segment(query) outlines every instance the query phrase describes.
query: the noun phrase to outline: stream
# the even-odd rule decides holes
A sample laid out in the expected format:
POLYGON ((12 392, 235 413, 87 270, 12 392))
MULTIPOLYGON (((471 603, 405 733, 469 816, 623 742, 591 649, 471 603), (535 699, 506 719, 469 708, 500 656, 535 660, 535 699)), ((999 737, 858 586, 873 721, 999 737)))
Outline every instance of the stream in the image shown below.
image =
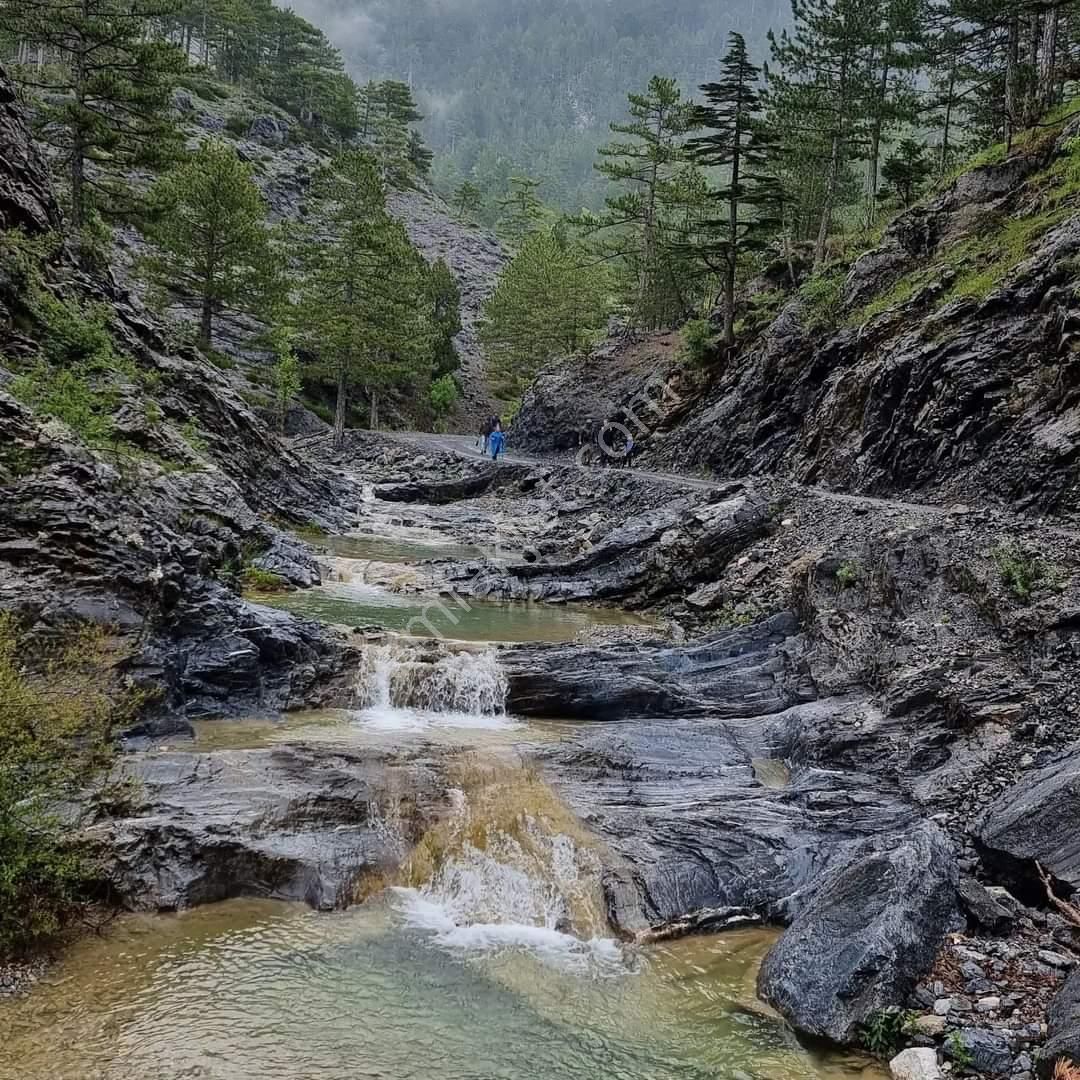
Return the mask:
MULTIPOLYGON (((355 709, 292 714, 284 721, 209 721, 198 724, 191 753, 234 752, 290 744, 443 748, 451 809, 413 846, 401 844, 402 867, 396 875, 370 882, 346 911, 315 913, 305 906, 260 900, 230 900, 171 915, 125 915, 101 934, 77 941, 29 994, 1 1006, 0 1080, 356 1080, 365 1076, 385 1080, 707 1080, 880 1080, 881 1068, 861 1057, 806 1048, 755 995, 756 973, 777 933, 759 927, 641 947, 617 941, 609 930, 601 884, 604 849, 527 762, 528 746, 563 739, 577 724, 524 722, 505 713, 506 684, 492 648, 471 646, 422 655, 416 643, 391 641, 366 648, 355 709)), ((485 606, 470 628, 478 639, 567 639, 597 623, 620 623, 622 613, 507 604, 485 606)), ((387 600, 361 619, 393 629, 395 605, 387 600)), ((311 591, 286 598, 315 614, 311 591)), ((322 616, 341 623, 340 609, 322 616)))

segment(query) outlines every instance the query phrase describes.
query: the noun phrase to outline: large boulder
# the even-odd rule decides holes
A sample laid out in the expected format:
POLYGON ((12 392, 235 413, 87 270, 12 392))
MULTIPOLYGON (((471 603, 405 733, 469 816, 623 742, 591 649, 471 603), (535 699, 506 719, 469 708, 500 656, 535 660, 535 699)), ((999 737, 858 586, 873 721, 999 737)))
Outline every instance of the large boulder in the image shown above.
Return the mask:
POLYGON ((1076 824, 1080 817, 1080 744, 1058 761, 1032 773, 1008 790, 989 808, 977 825, 976 836, 986 858, 1021 885, 1037 883, 1035 862, 1072 889, 1080 888, 1080 840, 1076 824))
POLYGON ((1076 968, 1070 975, 1051 1003, 1048 1013, 1048 1039, 1037 1056, 1036 1067, 1041 1077, 1047 1078, 1052 1075, 1056 1061, 1065 1058, 1080 1066, 1080 968, 1076 968))
POLYGON ((759 992, 801 1032, 843 1043, 854 1041, 860 1028, 875 1011, 904 1002, 919 977, 931 967, 946 932, 956 917, 957 868, 951 843, 935 825, 924 822, 902 835, 876 837, 865 844, 843 865, 825 874, 808 892, 808 900, 763 964, 759 979, 759 992))

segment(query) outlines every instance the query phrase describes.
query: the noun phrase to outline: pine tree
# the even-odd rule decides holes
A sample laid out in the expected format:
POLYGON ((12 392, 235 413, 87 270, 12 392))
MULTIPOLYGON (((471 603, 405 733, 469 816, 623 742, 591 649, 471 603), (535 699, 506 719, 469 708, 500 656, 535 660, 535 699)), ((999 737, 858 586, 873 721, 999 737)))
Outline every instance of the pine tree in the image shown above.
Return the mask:
POLYGON ((579 247, 571 242, 564 229, 556 228, 530 233, 500 279, 496 290, 485 306, 480 332, 496 392, 508 400, 518 397, 543 365, 558 357, 575 353, 604 328, 609 312, 605 274, 579 247))
POLYGON ((543 204, 537 193, 541 183, 538 179, 522 175, 511 176, 509 183, 510 187, 508 195, 498 203, 502 214, 498 227, 500 234, 513 246, 519 246, 529 234, 538 227, 543 217, 543 204))
POLYGON ((457 280, 447 263, 439 258, 428 270, 426 285, 426 295, 430 308, 434 334, 434 340, 432 354, 433 376, 437 378, 455 371, 460 367, 460 358, 454 341, 462 328, 460 308, 461 294, 457 280))
POLYGON ((904 139, 898 145, 894 154, 887 159, 882 168, 882 178, 896 195, 902 207, 908 207, 915 201, 934 168, 926 156, 926 150, 923 144, 913 139, 904 139))
POLYGON ((707 103, 695 111, 696 124, 708 133, 689 141, 687 149, 691 158, 702 167, 722 169, 727 179, 723 185, 710 192, 710 201, 727 209, 723 217, 711 216, 700 228, 700 239, 693 245, 695 255, 722 275, 724 295, 724 342, 729 348, 734 345, 735 291, 739 262, 747 252, 761 249, 778 223, 772 216, 777 203, 777 181, 767 172, 768 146, 764 136, 757 85, 761 71, 751 63, 742 36, 732 32, 728 51, 721 62, 722 80, 701 86, 707 103))
POLYGON ((358 385, 366 391, 370 403, 369 424, 377 428, 379 394, 421 378, 429 378, 435 331, 426 294, 429 271, 400 223, 386 213, 385 192, 376 161, 360 151, 345 152, 321 179, 316 190, 317 210, 306 227, 300 254, 304 275, 296 316, 310 350, 336 385, 335 446, 343 445, 350 393, 358 385))
POLYGON ((0 30, 39 47, 57 62, 42 66, 23 64, 14 69, 18 78, 33 92, 41 96, 35 111, 37 134, 52 147, 67 176, 72 228, 79 233, 89 224, 93 213, 132 214, 137 208, 133 203, 135 190, 125 176, 131 170, 157 168, 177 156, 181 145, 168 113, 174 79, 185 63, 180 50, 147 34, 151 24, 174 13, 171 0, 0 0, 0 30))
POLYGON ((848 167, 866 145, 874 86, 869 62, 870 44, 878 22, 874 0, 792 0, 793 31, 769 36, 774 68, 769 71, 769 92, 775 114, 792 143, 798 142, 805 152, 824 154, 817 167, 824 173, 814 256, 816 267, 825 261, 826 247, 848 167))
POLYGON ((217 139, 205 142, 190 159, 160 180, 152 190, 153 215, 147 230, 155 251, 144 263, 150 278, 173 294, 197 298, 200 310, 199 339, 204 348, 211 346, 215 316, 223 310, 258 311, 277 288, 276 261, 266 223, 266 205, 254 181, 251 166, 239 159, 232 147, 217 139))
POLYGON ((407 155, 409 162, 416 175, 422 178, 427 178, 430 174, 434 158, 433 152, 426 146, 420 133, 416 131, 409 131, 407 155))
POLYGON ((465 181, 455 190, 453 205, 459 217, 467 218, 478 213, 482 210, 484 201, 482 192, 476 185, 469 181, 465 181))
POLYGON ((667 261, 672 252, 665 241, 663 216, 671 182, 685 163, 681 142, 693 124, 693 107, 684 101, 675 80, 653 76, 644 94, 629 94, 630 122, 611 124, 611 131, 628 138, 601 146, 596 170, 625 190, 605 200, 606 210, 599 215, 586 215, 580 220, 590 233, 605 232, 613 235, 604 256, 624 259, 635 279, 634 309, 637 320, 646 327, 658 327, 686 313, 672 310, 664 285, 669 278, 667 261))

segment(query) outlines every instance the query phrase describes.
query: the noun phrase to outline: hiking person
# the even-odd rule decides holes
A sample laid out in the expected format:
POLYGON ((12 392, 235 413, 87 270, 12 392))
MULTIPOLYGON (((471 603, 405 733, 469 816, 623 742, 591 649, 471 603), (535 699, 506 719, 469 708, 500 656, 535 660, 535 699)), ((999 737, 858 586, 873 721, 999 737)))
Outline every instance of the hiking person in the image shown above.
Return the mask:
POLYGON ((481 428, 477 442, 477 446, 481 446, 482 439, 482 446, 480 453, 486 456, 489 450, 489 443, 491 435, 498 421, 497 417, 489 417, 484 423, 481 428))
POLYGON ((489 437, 488 441, 491 448, 492 456, 493 461, 497 461, 499 455, 503 448, 505 440, 505 435, 502 430, 501 422, 496 419, 494 428, 489 437))
POLYGON ((623 463, 626 468, 631 467, 633 457, 635 449, 635 441, 633 435, 628 433, 626 439, 623 451, 623 463))

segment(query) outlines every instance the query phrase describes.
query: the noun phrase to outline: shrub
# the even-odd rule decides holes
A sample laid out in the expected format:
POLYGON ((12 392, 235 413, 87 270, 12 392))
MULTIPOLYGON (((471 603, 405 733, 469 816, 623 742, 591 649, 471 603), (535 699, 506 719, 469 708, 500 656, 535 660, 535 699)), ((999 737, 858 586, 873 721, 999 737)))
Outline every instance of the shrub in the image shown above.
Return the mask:
POLYGON ((250 128, 252 120, 252 116, 241 113, 235 113, 228 116, 225 121, 225 130, 236 137, 241 138, 245 138, 250 128))
POLYGON ((862 581, 863 577, 863 572, 861 564, 856 560, 846 560, 838 569, 836 575, 836 579, 841 588, 846 589, 851 587, 862 581))
POLYGON ((845 272, 843 267, 827 267, 806 280, 800 288, 799 294, 802 301, 803 323, 807 330, 826 330, 834 328, 839 321, 845 272))
POLYGON ((860 1041, 865 1048, 873 1054, 880 1057, 891 1057, 897 1052, 901 1045, 913 1019, 913 1013, 894 1007, 874 1011, 860 1029, 860 1041))
POLYGON ((443 375, 431 384, 430 393, 431 404, 437 423, 441 424, 453 410, 459 400, 460 394, 457 384, 452 375, 448 373, 443 375))
POLYGON ((110 674, 117 658, 110 654, 107 639, 99 629, 76 631, 44 654, 36 643, 33 668, 16 618, 5 612, 0 615, 0 956, 29 950, 60 930, 82 903, 93 867, 70 840, 70 823, 60 824, 52 808, 76 794, 108 761, 111 726, 130 715, 137 702, 132 696, 116 693, 110 674))
POLYGON ((999 545, 992 553, 1001 581, 1018 600, 1027 601, 1036 587, 1047 579, 1049 571, 1041 559, 1025 552, 1015 543, 999 545))
POLYGON ((695 319, 686 323, 680 331, 681 343, 679 355, 683 362, 696 367, 704 367, 714 358, 718 338, 712 325, 707 319, 695 319))
POLYGON ((949 1056, 959 1068, 964 1069, 970 1068, 973 1063, 973 1054, 959 1031, 952 1031, 946 1042, 946 1046, 949 1056))
POLYGON ((116 404, 115 388, 94 386, 84 363, 72 368, 51 369, 44 361, 39 361, 31 370, 18 376, 10 387, 14 396, 40 413, 50 416, 65 423, 88 444, 97 445, 108 442, 113 434, 112 412, 116 404))
POLYGON ((287 581, 279 575, 254 566, 246 566, 241 574, 241 582, 244 588, 252 591, 265 593, 274 592, 289 591, 291 587, 287 581))

